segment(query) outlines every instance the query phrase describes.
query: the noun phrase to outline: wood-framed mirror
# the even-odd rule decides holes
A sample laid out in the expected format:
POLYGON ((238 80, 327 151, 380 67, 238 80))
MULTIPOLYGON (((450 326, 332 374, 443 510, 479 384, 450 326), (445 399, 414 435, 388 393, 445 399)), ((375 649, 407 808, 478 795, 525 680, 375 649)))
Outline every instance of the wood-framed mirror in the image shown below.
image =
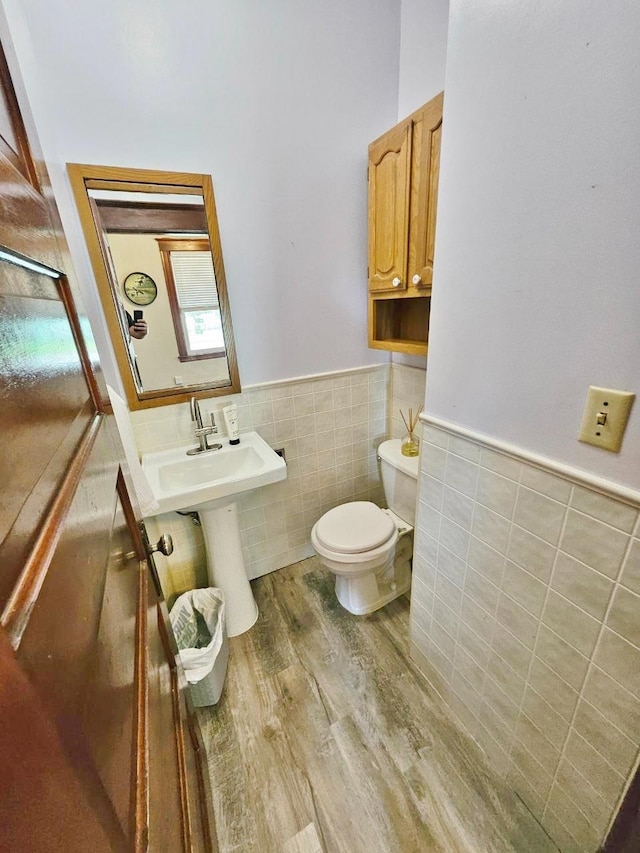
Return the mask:
POLYGON ((133 410, 184 402, 195 396, 202 398, 239 392, 241 388, 212 182, 209 175, 78 164, 66 164, 129 407, 133 410))

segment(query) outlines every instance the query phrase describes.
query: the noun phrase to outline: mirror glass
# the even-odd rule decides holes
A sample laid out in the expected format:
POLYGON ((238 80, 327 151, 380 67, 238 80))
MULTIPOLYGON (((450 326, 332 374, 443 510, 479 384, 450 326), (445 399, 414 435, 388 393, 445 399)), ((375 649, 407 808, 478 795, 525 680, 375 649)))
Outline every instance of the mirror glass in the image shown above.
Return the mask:
POLYGON ((209 176, 69 165, 69 170, 120 369, 131 409, 178 402, 196 394, 201 397, 238 392, 240 387, 212 187, 209 176))

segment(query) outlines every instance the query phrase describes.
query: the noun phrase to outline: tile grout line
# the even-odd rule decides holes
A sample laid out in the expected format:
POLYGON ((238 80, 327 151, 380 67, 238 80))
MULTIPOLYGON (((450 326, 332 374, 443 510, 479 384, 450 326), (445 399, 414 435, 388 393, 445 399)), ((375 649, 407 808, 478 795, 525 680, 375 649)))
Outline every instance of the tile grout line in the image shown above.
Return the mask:
MULTIPOLYGON (((563 759, 570 761, 566 756, 566 752, 568 741, 576 720, 581 701, 588 702, 584 696, 585 687, 590 673, 595 665, 594 658, 600 643, 613 602, 615 592, 633 541, 633 534, 629 534, 629 539, 616 574, 607 605, 601 621, 599 632, 591 653, 588 659, 588 663, 578 695, 576 703, 569 726, 560 754, 547 799, 543 813, 543 818, 549 807, 549 800, 552 788, 558 783, 557 779, 559 771, 560 765, 563 759)), ((558 786, 582 815, 583 813, 580 808, 567 793, 562 786, 558 786)), ((633 529, 637 530, 640 523, 640 516, 637 516, 633 529)), ((614 807, 611 820, 615 819, 616 808, 614 807)), ((592 744, 590 744, 595 751, 600 755, 599 750, 592 744)), ((607 720, 610 725, 617 728, 611 721, 607 720)), ((550 585, 553 579, 553 570, 550 579, 550 585)), ((573 496, 573 488, 569 502, 570 503, 573 496)), ((589 824, 589 818, 585 815, 586 820, 589 824)), ((606 833, 601 837, 606 837, 606 833)))
MULTIPOLYGON (((546 608, 547 603, 552 586, 553 578, 558 558, 559 546, 564 534, 568 517, 569 508, 573 494, 574 485, 572 486, 565 504, 563 519, 561 527, 555 547, 555 554, 550 574, 547 582, 545 595, 540 612, 536 633, 531 652, 531 656, 525 680, 525 686, 521 700, 518 715, 518 720, 524 712, 523 708, 527 687, 530 686, 530 680, 539 640, 541 628, 543 624, 542 618, 546 608)), ((552 778, 549 788, 545 796, 540 819, 543 820, 545 815, 549 799, 557 770, 558 764, 556 766, 555 774, 551 774, 552 778)), ((569 728, 565 739, 568 738, 569 728)))
MULTIPOLYGON (((505 548, 505 552, 502 556, 502 569, 499 586, 497 583, 498 593, 490 641, 489 642, 489 658, 493 652, 501 661, 503 658, 494 647, 494 642, 496 630, 498 608, 503 589, 504 578, 506 570, 507 555, 510 547, 516 509, 520 492, 523 470, 523 464, 519 463, 518 477, 515 498, 511 512, 509 531, 505 548)), ((508 748, 504 750, 507 761, 511 762, 511 751, 513 747, 513 742, 515 738, 515 727, 510 733, 510 737, 508 748)), ((486 701, 484 694, 484 689, 486 684, 486 680, 490 677, 488 671, 489 660, 487 663, 487 667, 483 681, 483 687, 482 698, 486 701)), ((515 726, 517 726, 520 712, 520 707, 518 707, 515 726)), ((522 694, 523 696, 526 688, 526 682, 525 680, 522 694)), ((504 628, 510 633, 509 629, 504 628)))
MULTIPOLYGON (((460 627, 462 622, 462 609, 467 581, 468 563, 468 558, 471 541, 471 531, 473 528, 477 503, 477 499, 478 488, 481 450, 478 455, 478 462, 474 463, 476 465, 473 501, 473 505, 464 560, 464 577, 461 590, 462 594, 459 613, 457 615, 457 627, 455 640, 453 668, 452 672, 459 671, 461 676, 464 677, 461 671, 456 666, 457 651, 459 646, 460 627)), ((476 735, 477 726, 480 722, 477 711, 472 711, 472 716, 474 720, 474 731, 468 733, 476 743, 476 735)), ((482 688, 484 688, 485 672, 483 668, 482 688)), ((482 697, 482 692, 478 691, 480 699, 482 697)), ((464 729, 467 730, 467 726, 463 724, 464 729)))

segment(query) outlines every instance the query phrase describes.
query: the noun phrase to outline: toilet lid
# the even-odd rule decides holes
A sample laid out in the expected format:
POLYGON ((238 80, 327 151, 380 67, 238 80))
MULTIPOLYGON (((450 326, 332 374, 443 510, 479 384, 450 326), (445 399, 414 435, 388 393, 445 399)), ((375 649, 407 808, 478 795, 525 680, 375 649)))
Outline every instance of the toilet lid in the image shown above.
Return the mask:
POLYGON ((358 501, 341 505, 330 510, 317 522, 316 533, 319 543, 329 550, 341 553, 361 553, 381 546, 392 537, 396 528, 391 518, 372 502, 358 501))

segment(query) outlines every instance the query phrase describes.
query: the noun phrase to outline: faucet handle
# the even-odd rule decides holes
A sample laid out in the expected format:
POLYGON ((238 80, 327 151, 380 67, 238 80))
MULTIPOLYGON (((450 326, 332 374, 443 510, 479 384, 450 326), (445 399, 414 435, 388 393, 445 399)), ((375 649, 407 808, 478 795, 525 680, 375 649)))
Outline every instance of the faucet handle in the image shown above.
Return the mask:
POLYGON ((214 412, 210 412, 211 428, 211 432, 213 433, 217 433, 218 431, 218 427, 215 420, 215 416, 214 412))

